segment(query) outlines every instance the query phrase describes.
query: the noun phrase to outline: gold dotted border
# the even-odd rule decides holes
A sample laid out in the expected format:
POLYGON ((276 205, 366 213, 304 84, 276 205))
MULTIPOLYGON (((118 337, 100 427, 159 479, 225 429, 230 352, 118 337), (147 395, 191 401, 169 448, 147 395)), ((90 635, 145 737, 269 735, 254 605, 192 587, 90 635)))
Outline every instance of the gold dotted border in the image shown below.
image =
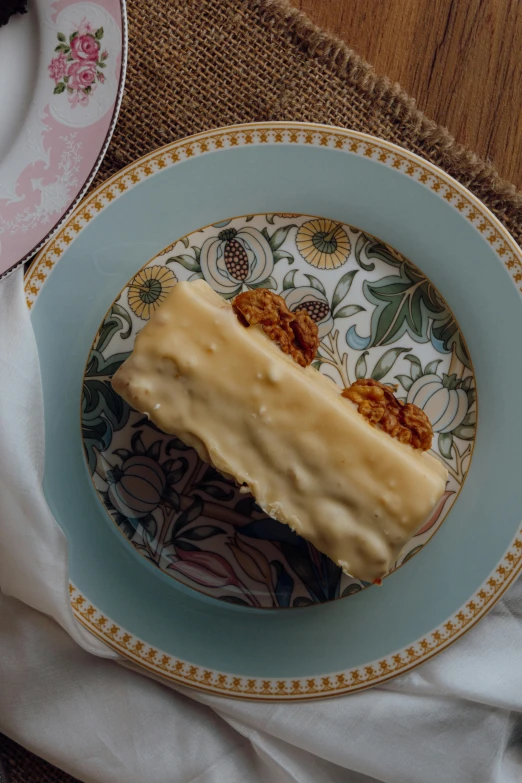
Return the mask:
POLYGON ((467 603, 447 621, 425 637, 406 648, 367 665, 328 675, 305 678, 266 679, 237 676, 201 667, 166 654, 118 626, 89 602, 73 584, 69 585, 71 605, 74 615, 88 630, 120 654, 152 672, 182 685, 195 687, 214 694, 259 700, 313 699, 350 693, 380 684, 419 665, 441 651, 471 628, 494 604, 514 580, 522 568, 522 528, 511 547, 493 574, 467 603))
MULTIPOLYGON (((112 201, 147 177, 188 158, 222 149, 251 144, 295 143, 341 150, 377 161, 409 176, 437 193, 462 214, 482 234, 505 266, 522 294, 522 259, 520 251, 502 224, 467 190, 443 172, 415 155, 386 142, 354 131, 297 123, 270 123, 237 126, 204 133, 167 145, 130 165, 104 183, 77 207, 63 227, 37 257, 26 278, 25 289, 27 306, 31 308, 49 274, 68 246, 91 220, 112 201)), ((522 528, 498 567, 475 595, 451 618, 428 635, 406 648, 369 665, 325 676, 296 679, 267 679, 240 677, 199 667, 159 651, 115 624, 98 610, 71 584, 71 605, 75 617, 96 636, 124 656, 147 669, 182 685, 187 685, 217 694, 261 700, 311 699, 357 691, 381 683, 422 663, 445 648, 473 626, 496 602, 522 570, 522 528)))
POLYGON ((437 193, 463 215, 482 235, 505 265, 518 289, 522 293, 522 257, 519 250, 505 229, 473 195, 442 171, 405 150, 399 151, 394 145, 357 132, 341 129, 326 130, 321 126, 300 124, 273 123, 239 126, 203 133, 168 145, 131 164, 98 188, 76 208, 63 227, 37 257, 27 276, 25 288, 27 305, 30 309, 48 275, 69 245, 85 226, 104 208, 123 193, 151 175, 190 158, 213 151, 252 144, 272 144, 285 143, 318 146, 341 150, 377 161, 414 179, 437 193))

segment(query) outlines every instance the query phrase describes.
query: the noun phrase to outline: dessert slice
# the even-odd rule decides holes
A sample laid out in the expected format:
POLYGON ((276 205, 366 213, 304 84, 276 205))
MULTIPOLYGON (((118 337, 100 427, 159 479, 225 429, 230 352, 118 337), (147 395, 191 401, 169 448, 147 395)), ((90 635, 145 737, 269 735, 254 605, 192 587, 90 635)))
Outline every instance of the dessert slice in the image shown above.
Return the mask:
POLYGON ((283 300, 268 291, 248 292, 237 297, 233 306, 218 295, 203 280, 178 283, 138 336, 132 354, 113 377, 113 388, 135 408, 149 416, 164 432, 176 435, 222 472, 248 488, 266 513, 289 526, 340 565, 344 571, 363 580, 374 581, 388 572, 401 548, 426 519, 444 493, 447 472, 442 464, 422 450, 427 445, 425 422, 419 421, 411 427, 393 406, 382 404, 388 387, 359 385, 358 397, 344 398, 338 388, 309 364, 317 347, 317 329, 306 313, 289 313, 283 300))

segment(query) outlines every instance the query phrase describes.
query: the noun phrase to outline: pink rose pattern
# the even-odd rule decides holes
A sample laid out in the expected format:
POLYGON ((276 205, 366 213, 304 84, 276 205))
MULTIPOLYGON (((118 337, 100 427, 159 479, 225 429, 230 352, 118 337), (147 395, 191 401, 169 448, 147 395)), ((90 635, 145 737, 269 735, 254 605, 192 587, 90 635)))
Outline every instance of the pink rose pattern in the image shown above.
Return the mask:
POLYGON ((87 34, 83 35, 77 35, 70 42, 72 57, 78 60, 85 60, 95 62, 98 60, 99 55, 100 45, 92 34, 87 34))
POLYGON ((83 90, 92 85, 96 77, 96 71, 94 63, 90 62, 85 62, 73 61, 69 66, 67 70, 67 74, 69 78, 68 87, 73 90, 83 90))
POLYGON ((48 67, 49 75, 54 80, 56 84, 66 75, 67 71, 67 59, 63 53, 60 53, 58 56, 54 57, 48 67))
POLYGON ((72 32, 68 39, 62 31, 57 34, 58 44, 55 48, 56 54, 48 65, 49 76, 55 81, 54 94, 67 93, 70 104, 74 108, 79 105, 86 106, 92 93, 97 88, 97 83, 104 84, 105 80, 104 69, 109 55, 106 49, 101 50, 101 43, 104 33, 103 26, 95 30, 88 21, 83 19, 79 25, 77 30, 72 32))

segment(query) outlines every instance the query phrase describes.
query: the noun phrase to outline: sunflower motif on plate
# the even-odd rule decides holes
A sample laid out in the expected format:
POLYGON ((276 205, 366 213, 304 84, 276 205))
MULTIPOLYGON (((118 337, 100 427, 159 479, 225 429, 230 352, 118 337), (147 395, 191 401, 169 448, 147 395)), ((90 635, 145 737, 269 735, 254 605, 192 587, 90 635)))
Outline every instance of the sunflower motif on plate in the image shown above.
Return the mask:
POLYGON ((128 303, 133 312, 142 320, 149 320, 152 314, 164 300, 177 282, 177 277, 171 270, 163 266, 155 265, 141 270, 132 280, 128 287, 128 303))
POLYGON ((319 269, 334 269, 340 267, 347 261, 351 248, 351 244, 348 236, 342 225, 329 219, 317 218, 304 223, 297 232, 296 243, 299 252, 306 262, 319 269))

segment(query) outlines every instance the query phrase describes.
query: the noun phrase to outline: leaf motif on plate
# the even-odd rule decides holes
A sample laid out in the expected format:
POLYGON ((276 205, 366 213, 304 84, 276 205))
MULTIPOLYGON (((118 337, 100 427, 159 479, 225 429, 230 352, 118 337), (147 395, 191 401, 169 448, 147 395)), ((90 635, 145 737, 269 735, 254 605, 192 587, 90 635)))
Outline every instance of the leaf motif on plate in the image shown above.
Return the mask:
POLYGON ((118 395, 113 390, 109 379, 130 354, 117 354, 105 360, 102 354, 93 349, 90 355, 85 372, 82 390, 81 413, 82 435, 83 443, 91 474, 95 471, 96 463, 96 455, 94 449, 101 451, 107 449, 112 439, 114 432, 122 429, 128 423, 131 407, 118 395))
POLYGON ((125 340, 130 337, 132 330, 132 321, 130 316, 126 310, 118 303, 114 303, 104 321, 99 333, 95 348, 98 352, 102 353, 107 347, 112 339, 116 334, 120 334, 120 338, 125 340))
POLYGON ((345 587, 341 594, 341 597, 345 597, 348 596, 353 595, 361 591, 362 589, 361 585, 355 582, 345 587))
MULTIPOLYGON (((357 274, 359 270, 352 270, 341 277, 336 286, 332 297, 331 306, 331 310, 334 317, 339 317, 339 314, 335 312, 340 303, 345 299, 351 288, 354 278, 357 274)), ((364 308, 359 306, 361 310, 364 308)))
POLYGON ((165 542, 165 546, 169 546, 176 542, 176 538, 180 535, 182 530, 197 519, 202 515, 204 505, 202 500, 199 496, 195 496, 189 508, 188 508, 179 515, 174 524, 170 538, 165 542))
POLYGON ((225 532, 223 529, 216 526, 202 525, 185 530, 182 534, 183 538, 196 541, 202 541, 225 532))
POLYGON ((201 268, 198 260, 188 254, 182 254, 170 257, 166 261, 166 263, 177 263, 183 267, 190 272, 197 273, 201 272, 201 268))
POLYGON ((270 565, 274 568, 276 574, 275 593, 277 597, 279 606, 286 607, 290 606, 291 597, 293 592, 295 581, 285 568, 282 562, 278 560, 273 560, 270 565))
POLYGON ((387 375, 393 367, 400 355, 410 350, 410 348, 397 347, 390 349, 384 354, 380 358, 377 362, 371 374, 371 378, 374 380, 379 381, 387 375))
MULTIPOLYGON (((469 355, 453 316, 432 284, 412 266, 395 258, 394 263, 398 268, 398 274, 388 275, 376 281, 364 280, 363 289, 365 297, 375 308, 371 317, 370 338, 365 348, 391 344, 406 335, 420 343, 432 342, 437 349, 448 353, 455 349, 459 358, 465 366, 469 368, 469 355)), ((355 331, 353 337, 364 341, 355 331)))

